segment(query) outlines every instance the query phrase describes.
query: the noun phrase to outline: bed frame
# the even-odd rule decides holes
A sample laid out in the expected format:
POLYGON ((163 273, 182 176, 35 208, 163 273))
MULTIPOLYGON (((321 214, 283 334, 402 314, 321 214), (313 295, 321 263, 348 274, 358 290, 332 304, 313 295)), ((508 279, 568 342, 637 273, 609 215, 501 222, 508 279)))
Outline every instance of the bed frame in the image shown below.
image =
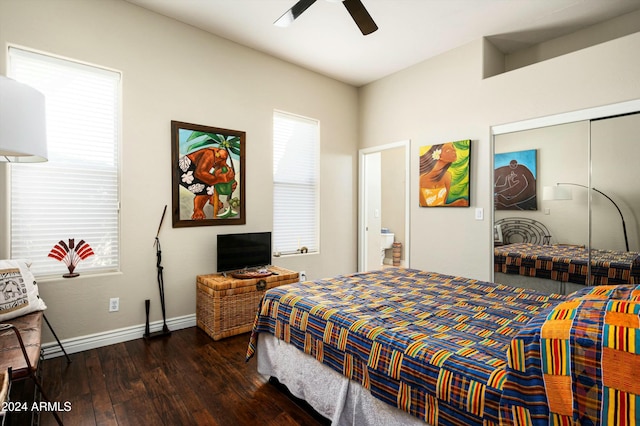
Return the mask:
POLYGON ((496 233, 502 238, 496 238, 495 245, 506 245, 520 242, 536 244, 550 244, 551 238, 551 234, 544 224, 533 219, 516 217, 510 217, 497 220, 495 223, 496 230, 500 230, 496 233))

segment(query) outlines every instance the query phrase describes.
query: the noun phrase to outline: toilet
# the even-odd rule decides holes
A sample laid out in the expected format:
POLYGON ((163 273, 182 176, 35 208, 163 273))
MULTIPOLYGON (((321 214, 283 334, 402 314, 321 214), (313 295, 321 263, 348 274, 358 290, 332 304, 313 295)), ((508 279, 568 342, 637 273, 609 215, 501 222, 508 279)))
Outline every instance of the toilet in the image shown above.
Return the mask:
POLYGON ((391 249, 394 242, 394 233, 386 232, 381 232, 381 265, 384 264, 385 252, 386 249, 391 249))

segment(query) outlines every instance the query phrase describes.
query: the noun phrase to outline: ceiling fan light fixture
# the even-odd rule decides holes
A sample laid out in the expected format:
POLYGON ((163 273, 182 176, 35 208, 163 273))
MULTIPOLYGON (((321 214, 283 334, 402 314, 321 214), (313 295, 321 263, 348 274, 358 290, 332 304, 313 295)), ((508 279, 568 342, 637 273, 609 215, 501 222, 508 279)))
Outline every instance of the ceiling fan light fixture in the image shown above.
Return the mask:
MULTIPOLYGON (((326 0, 333 3, 343 3, 348 12, 364 36, 367 35, 377 30, 378 28, 376 24, 360 0, 326 0)), ((299 0, 298 2, 273 23, 274 25, 280 27, 287 27, 317 0, 299 0)))
POLYGON ((279 18, 274 22, 274 25, 280 27, 287 27, 314 3, 317 0, 300 0, 295 4, 279 18))
POLYGON ((272 24, 275 26, 283 28, 290 26, 293 22, 295 18, 288 12, 287 12, 279 18, 272 24))

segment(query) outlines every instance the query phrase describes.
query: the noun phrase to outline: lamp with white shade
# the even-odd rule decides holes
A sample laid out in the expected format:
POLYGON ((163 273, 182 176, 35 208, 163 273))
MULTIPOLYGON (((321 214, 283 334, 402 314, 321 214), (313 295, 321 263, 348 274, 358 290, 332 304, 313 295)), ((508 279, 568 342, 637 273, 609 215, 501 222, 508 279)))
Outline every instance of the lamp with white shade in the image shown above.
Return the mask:
MULTIPOLYGON (((556 186, 543 186, 543 200, 572 200, 572 193, 570 188, 562 187, 565 186, 576 186, 589 189, 589 187, 581 184, 571 183, 556 183, 556 186)), ((617 210, 620 216, 622 224, 624 238, 625 240, 626 251, 629 251, 629 246, 626 225, 622 212, 618 205, 614 201, 613 199, 603 192, 591 186, 592 190, 600 194, 609 200, 617 210)))
MULTIPOLYGON (((48 160, 47 147, 45 109, 45 98, 43 94, 30 86, 0 75, 0 162, 23 163, 44 162, 48 160)), ((45 314, 43 318, 48 326, 63 352, 69 362, 71 361, 45 314)), ((59 424, 63 424, 55 412, 53 413, 59 424)))
POLYGON ((45 99, 43 94, 29 86, 0 75, 0 162, 40 162, 47 161, 45 106, 45 99))
POLYGON ((555 185, 557 186, 543 186, 543 200, 572 200, 572 193, 570 188, 559 186, 560 184, 555 185))

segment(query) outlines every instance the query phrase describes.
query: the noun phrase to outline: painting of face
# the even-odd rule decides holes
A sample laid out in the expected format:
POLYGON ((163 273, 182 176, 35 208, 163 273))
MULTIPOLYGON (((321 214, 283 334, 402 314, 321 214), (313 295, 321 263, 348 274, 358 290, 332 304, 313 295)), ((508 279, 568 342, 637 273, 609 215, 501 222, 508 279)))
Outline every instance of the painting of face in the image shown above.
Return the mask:
POLYGON ((420 147, 420 188, 419 201, 421 207, 449 207, 453 206, 466 207, 470 206, 469 193, 470 139, 434 145, 420 147))
POLYGON ((536 160, 537 150, 529 150, 505 153, 497 153, 494 157, 494 202, 496 210, 537 210, 536 177, 536 160))

